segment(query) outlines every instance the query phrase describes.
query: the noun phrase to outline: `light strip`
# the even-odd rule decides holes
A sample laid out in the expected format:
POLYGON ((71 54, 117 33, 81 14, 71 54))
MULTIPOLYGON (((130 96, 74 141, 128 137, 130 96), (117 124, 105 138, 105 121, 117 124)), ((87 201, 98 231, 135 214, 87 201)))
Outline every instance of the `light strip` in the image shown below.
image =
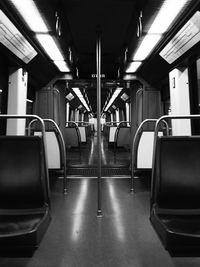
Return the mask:
POLYGON ((55 41, 52 36, 51 36, 47 34, 36 34, 36 37, 39 42, 43 48, 50 58, 58 68, 61 72, 68 72, 70 71, 68 66, 67 65, 61 52, 55 41))
POLYGON ((49 30, 41 14, 35 4, 34 1, 30 0, 9 0, 17 10, 22 17, 25 22, 30 29, 35 32, 40 32, 47 33, 49 30))
POLYGON ((70 71, 68 66, 62 54, 53 37, 46 33, 50 32, 50 28, 48 28, 48 24, 45 21, 45 19, 41 12, 38 9, 36 5, 33 0, 9 0, 13 6, 14 6, 21 16, 22 18, 30 29, 31 30, 36 33, 36 37, 39 42, 45 51, 51 59, 61 72, 68 72, 70 71))
POLYGON ((163 4, 158 14, 152 24, 148 32, 150 34, 154 33, 159 34, 157 33, 164 34, 173 22, 174 20, 180 12, 185 6, 190 1, 186 0, 166 0, 163 4))
MULTIPOLYGON (((162 37, 162 33, 163 34, 168 30, 170 26, 174 21, 175 19, 180 13, 187 3, 191 2, 191 0, 166 0, 161 7, 157 15, 149 29, 147 33, 140 44, 134 55, 132 60, 135 61, 144 61, 149 55, 158 43, 162 37)), ((131 65, 131 64, 130 64, 125 72, 130 73, 131 65)), ((139 66, 137 67, 135 62, 135 71, 137 70, 139 66)))
POLYGON ((127 71, 126 69, 126 73, 131 73, 136 72, 138 68, 139 68, 142 63, 141 61, 134 61, 136 62, 131 62, 128 66, 127 71))
POLYGON ((72 88, 72 89, 77 96, 80 100, 87 110, 88 111, 90 112, 90 110, 86 101, 85 100, 85 99, 82 94, 79 88, 72 88))
POLYGON ((133 58, 133 60, 140 61, 141 61, 145 60, 159 41, 161 39, 162 35, 152 34, 152 35, 147 34, 142 41, 142 43, 140 45, 133 58))
POLYGON ((70 72, 70 70, 66 62, 64 60, 62 61, 53 61, 54 63, 58 68, 61 72, 70 72))
POLYGON ((108 103, 105 109, 103 110, 105 111, 109 110, 108 109, 117 97, 120 93, 123 88, 118 87, 118 89, 117 87, 113 94, 108 103))
POLYGON ((53 61, 63 61, 64 59, 63 55, 62 55, 60 50, 58 48, 52 36, 51 36, 47 34, 36 34, 36 37, 39 42, 44 49, 45 51, 48 55, 53 61))

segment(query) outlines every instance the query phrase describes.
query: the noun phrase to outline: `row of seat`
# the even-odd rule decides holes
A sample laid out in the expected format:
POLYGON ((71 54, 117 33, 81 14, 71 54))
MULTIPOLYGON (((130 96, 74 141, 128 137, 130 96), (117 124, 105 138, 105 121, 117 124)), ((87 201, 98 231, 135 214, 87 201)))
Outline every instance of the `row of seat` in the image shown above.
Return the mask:
POLYGON ((108 146, 113 147, 114 147, 114 153, 116 153, 116 148, 119 147, 123 147, 129 149, 130 149, 131 129, 129 125, 129 122, 125 121, 121 121, 123 122, 118 123, 118 125, 114 125, 109 123, 105 124, 103 128, 103 133, 106 138, 107 142, 108 142, 108 146))
MULTIPOLYGON (((157 136, 156 140, 152 170, 151 205, 150 219, 153 226, 158 234, 166 249, 172 253, 195 253, 199 252, 200 244, 200 163, 200 136, 180 136, 157 136)), ((48 174, 46 170, 46 159, 43 140, 40 136, 0 136, 0 241, 0 252, 6 251, 17 250, 22 251, 35 249, 38 245, 47 228, 51 218, 50 213, 49 187, 48 174)))
POLYGON ((87 140, 90 135, 91 137, 92 131, 92 125, 88 123, 78 123, 70 121, 66 123, 66 127, 64 129, 63 135, 64 137, 66 146, 70 148, 73 147, 77 147, 80 149, 82 143, 87 143, 87 140))

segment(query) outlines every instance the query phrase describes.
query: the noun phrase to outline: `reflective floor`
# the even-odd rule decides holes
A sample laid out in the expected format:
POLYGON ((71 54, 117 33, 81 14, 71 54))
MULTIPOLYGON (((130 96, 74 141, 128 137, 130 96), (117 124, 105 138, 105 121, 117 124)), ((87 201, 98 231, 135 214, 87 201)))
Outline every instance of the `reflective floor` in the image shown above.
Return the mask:
POLYGON ((52 189, 51 199, 52 201, 52 221, 39 247, 35 252, 33 256, 29 258, 0 258, 0 267, 7 267, 96 267, 161 267, 200 266, 200 258, 172 258, 163 247, 152 227, 149 221, 149 192, 144 190, 134 194, 129 194, 129 179, 114 179, 112 178, 102 179, 102 205, 103 217, 98 219, 96 215, 97 183, 96 179, 89 178, 85 179, 70 179, 69 184, 69 193, 65 197, 62 193, 62 180, 57 180, 52 189))
MULTIPOLYGON (((87 143, 82 143, 81 146, 81 154, 79 148, 71 148, 67 149, 67 163, 68 167, 96 167, 98 163, 97 141, 97 136, 95 135, 88 138, 87 143)), ((108 167, 119 167, 125 166, 123 167, 129 166, 130 162, 130 150, 126 148, 122 147, 121 148, 117 148, 116 153, 113 152, 115 151, 113 147, 109 147, 106 139, 103 135, 101 138, 101 163, 103 167, 107 166, 108 167)))

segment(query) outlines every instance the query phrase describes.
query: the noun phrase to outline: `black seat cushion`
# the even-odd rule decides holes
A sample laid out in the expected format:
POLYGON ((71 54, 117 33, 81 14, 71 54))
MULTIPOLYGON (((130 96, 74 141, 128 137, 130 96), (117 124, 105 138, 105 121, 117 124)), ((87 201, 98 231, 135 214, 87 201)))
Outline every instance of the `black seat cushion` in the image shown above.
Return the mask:
POLYGON ((160 214, 156 213, 153 209, 151 213, 150 219, 164 246, 168 250, 176 254, 177 252, 184 251, 193 252, 198 251, 199 256, 200 242, 200 215, 180 215, 160 214))
POLYGON ((43 209, 32 211, 23 211, 12 214, 11 213, 6 215, 0 215, 0 247, 5 249, 12 247, 19 247, 17 248, 23 247, 36 248, 38 245, 46 229, 50 222, 50 215, 48 206, 43 209))

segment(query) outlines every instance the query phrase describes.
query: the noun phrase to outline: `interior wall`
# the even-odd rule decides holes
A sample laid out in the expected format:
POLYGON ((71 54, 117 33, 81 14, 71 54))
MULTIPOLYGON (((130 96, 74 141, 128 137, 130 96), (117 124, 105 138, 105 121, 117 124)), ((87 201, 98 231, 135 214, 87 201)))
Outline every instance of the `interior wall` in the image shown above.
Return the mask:
POLYGON ((65 86, 64 84, 60 84, 58 83, 53 87, 59 91, 60 98, 59 105, 60 105, 59 110, 59 116, 60 122, 59 126, 62 133, 64 133, 64 130, 66 122, 66 108, 65 91, 65 86))
MULTIPOLYGON (((171 110, 171 115, 190 115, 190 103, 189 90, 188 73, 188 69, 186 68, 177 68, 173 70, 172 70, 169 75, 170 83, 170 88, 171 110)), ((179 120, 177 119, 172 121, 172 127, 173 135, 191 135, 191 125, 190 120, 186 120, 182 119, 179 120)))
MULTIPOLYGON (((8 83, 9 71, 7 63, 9 62, 6 62, 4 57, 0 54, 0 90, 2 90, 0 100, 0 113, 2 114, 6 114, 7 112, 8 90, 8 83)), ((5 134, 6 130, 6 120, 0 120, 0 134, 5 134)))
MULTIPOLYGON (((11 68, 9 76, 8 97, 8 106, 7 113, 10 114, 22 115, 26 115, 27 84, 28 78, 28 73, 26 72, 21 68, 15 67, 17 68, 11 68)), ((24 135, 25 131, 25 120, 19 119, 13 119, 7 121, 7 135, 24 135)))

